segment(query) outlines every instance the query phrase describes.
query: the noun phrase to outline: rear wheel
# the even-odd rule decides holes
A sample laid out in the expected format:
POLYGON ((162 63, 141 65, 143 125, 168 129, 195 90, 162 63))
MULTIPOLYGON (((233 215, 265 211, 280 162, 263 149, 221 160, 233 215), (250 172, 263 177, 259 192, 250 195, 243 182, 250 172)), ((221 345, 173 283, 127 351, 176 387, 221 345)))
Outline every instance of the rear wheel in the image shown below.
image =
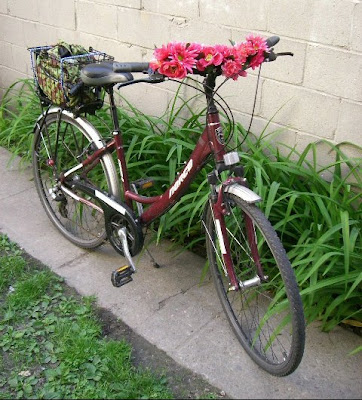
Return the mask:
POLYGON ((225 193, 225 197, 230 213, 225 219, 233 265, 240 287, 238 291, 231 287, 229 279, 226 273, 221 250, 215 226, 215 222, 211 206, 208 207, 205 220, 207 252, 211 271, 218 294, 229 321, 238 339, 251 358, 261 367, 273 375, 284 376, 293 372, 299 364, 303 356, 305 340, 305 326, 303 308, 295 276, 285 251, 276 233, 270 223, 261 211, 255 205, 249 204, 233 194, 225 193), (267 281, 259 280, 257 265, 258 257, 267 281), (256 255, 253 249, 253 239, 257 248, 256 255), (246 222, 249 218, 249 237, 246 222))
MULTIPOLYGON (((92 248, 99 246, 106 238, 106 234, 103 211, 97 202, 85 194, 78 191, 71 191, 76 195, 87 201, 81 202, 71 196, 66 191, 61 189, 59 178, 62 173, 79 164, 100 145, 101 138, 91 125, 80 118, 73 118, 72 114, 66 111, 55 110, 48 113, 44 120, 39 121, 36 129, 33 146, 33 169, 36 187, 42 204, 51 221, 68 240, 81 247, 92 248)), ((118 195, 118 183, 114 164, 111 155, 106 154, 96 166, 87 174, 83 167, 75 172, 79 178, 116 196, 118 195)))

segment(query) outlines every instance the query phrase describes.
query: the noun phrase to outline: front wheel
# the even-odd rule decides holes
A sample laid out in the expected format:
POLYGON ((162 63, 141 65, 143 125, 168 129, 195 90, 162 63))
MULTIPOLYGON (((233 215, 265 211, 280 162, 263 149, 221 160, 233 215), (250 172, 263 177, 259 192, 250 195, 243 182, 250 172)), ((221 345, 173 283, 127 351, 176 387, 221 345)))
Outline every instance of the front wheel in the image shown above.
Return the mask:
POLYGON ((238 339, 243 347, 252 359, 261 367, 272 375, 283 376, 290 374, 297 368, 301 361, 303 355, 305 342, 305 325, 302 302, 300 296, 294 273, 285 251, 275 231, 265 216, 255 205, 247 203, 234 194, 224 193, 225 199, 229 213, 224 218, 230 246, 230 253, 235 273, 240 285, 238 290, 231 286, 226 271, 215 225, 215 220, 212 209, 211 204, 207 208, 205 220, 207 253, 211 272, 220 299, 225 312, 238 339), (267 280, 260 279, 260 265, 267 280))

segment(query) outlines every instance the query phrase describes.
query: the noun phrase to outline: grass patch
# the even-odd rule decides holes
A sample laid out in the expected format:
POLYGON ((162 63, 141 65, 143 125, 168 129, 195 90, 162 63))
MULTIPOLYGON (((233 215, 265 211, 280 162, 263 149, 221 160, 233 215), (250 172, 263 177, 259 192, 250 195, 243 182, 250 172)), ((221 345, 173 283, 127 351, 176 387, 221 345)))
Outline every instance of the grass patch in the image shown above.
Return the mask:
POLYGON ((124 341, 106 340, 102 337, 102 326, 95 314, 92 297, 78 298, 68 293, 62 279, 46 268, 41 268, 27 261, 22 255, 20 250, 4 236, 0 236, 0 392, 0 398, 99 398, 103 399, 122 398, 173 398, 172 391, 168 388, 166 376, 157 377, 145 370, 133 366, 131 360, 131 346, 124 341))

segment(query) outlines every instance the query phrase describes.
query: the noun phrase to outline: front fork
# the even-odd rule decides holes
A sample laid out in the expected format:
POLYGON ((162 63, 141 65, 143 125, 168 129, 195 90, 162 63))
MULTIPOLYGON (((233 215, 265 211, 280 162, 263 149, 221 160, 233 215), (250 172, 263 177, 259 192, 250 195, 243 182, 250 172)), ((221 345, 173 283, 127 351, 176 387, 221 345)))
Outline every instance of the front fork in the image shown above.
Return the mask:
POLYGON ((258 285, 267 279, 263 271, 257 246, 255 231, 253 222, 249 216, 245 213, 243 213, 246 226, 247 241, 250 248, 252 258, 256 267, 257 275, 253 278, 242 282, 237 278, 233 262, 231 256, 229 236, 225 222, 225 216, 230 215, 230 207, 225 198, 225 190, 228 185, 237 183, 246 187, 246 180, 239 177, 231 178, 222 183, 218 191, 216 191, 216 185, 211 185, 212 189, 211 204, 216 232, 221 252, 224 272, 228 275, 230 282, 229 290, 237 291, 241 288, 245 288, 258 285))

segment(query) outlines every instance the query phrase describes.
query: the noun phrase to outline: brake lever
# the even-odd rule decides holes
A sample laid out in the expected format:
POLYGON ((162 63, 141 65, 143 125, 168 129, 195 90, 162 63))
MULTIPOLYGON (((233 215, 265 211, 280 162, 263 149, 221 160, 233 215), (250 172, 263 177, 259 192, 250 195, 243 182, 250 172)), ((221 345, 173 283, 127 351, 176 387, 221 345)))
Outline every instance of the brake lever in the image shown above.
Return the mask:
POLYGON ((163 75, 159 74, 155 75, 151 75, 146 78, 137 79, 118 84, 117 88, 118 90, 123 87, 137 83, 150 83, 152 84, 164 82, 165 78, 163 75))
POLYGON ((268 56, 265 61, 267 62, 271 62, 276 60, 278 56, 294 56, 294 53, 290 52, 286 52, 276 53, 273 52, 273 49, 271 49, 271 50, 268 54, 268 56))
POLYGON ((290 52, 283 52, 279 53, 276 53, 277 58, 279 56, 294 56, 294 53, 290 52))

